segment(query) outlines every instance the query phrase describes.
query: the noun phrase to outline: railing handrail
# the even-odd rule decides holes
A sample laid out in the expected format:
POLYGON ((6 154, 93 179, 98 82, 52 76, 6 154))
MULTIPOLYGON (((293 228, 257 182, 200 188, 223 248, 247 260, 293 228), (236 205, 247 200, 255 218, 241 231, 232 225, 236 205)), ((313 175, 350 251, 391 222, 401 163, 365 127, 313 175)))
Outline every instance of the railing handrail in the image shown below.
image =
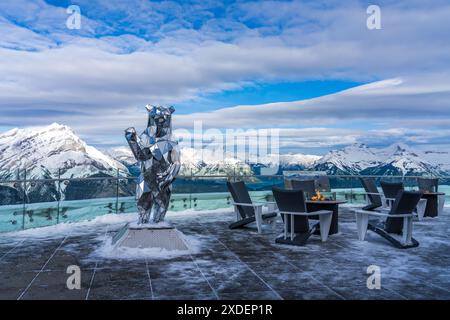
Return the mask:
MULTIPOLYGON (((131 180, 136 179, 139 177, 127 175, 125 176, 114 176, 92 177, 77 177, 63 178, 65 177, 57 178, 48 178, 28 179, 30 178, 7 180, 0 180, 0 183, 16 183, 49 182, 80 181, 89 180, 131 180)), ((443 175, 437 176, 428 176, 390 175, 335 175, 325 174, 327 175, 319 174, 322 176, 326 176, 330 178, 364 178, 368 177, 373 178, 389 178, 410 179, 427 178, 450 179, 450 176, 443 175)), ((264 178, 289 177, 293 177, 296 175, 288 176, 279 174, 273 175, 241 175, 237 174, 223 175, 197 175, 194 174, 190 175, 180 175, 176 178, 186 179, 193 178, 256 178, 260 177, 264 178)), ((314 171, 310 171, 307 176, 314 176, 314 171)))

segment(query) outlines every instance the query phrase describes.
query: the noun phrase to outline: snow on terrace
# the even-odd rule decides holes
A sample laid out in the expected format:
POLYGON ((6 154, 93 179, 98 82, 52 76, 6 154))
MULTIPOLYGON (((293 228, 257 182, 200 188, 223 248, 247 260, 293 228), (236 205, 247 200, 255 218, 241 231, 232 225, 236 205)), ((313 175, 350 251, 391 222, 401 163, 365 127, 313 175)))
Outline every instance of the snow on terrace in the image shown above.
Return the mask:
POLYGON ((448 236, 450 217, 448 207, 444 214, 437 218, 414 223, 414 237, 421 243, 418 248, 398 250, 373 233, 369 233, 366 242, 358 241, 354 218, 344 206, 340 220, 340 232, 324 243, 314 236, 305 247, 280 246, 273 242, 282 229, 281 218, 272 224, 265 225, 263 234, 258 234, 255 227, 238 230, 228 230, 228 224, 236 218, 231 210, 169 212, 167 217, 187 238, 192 245, 192 251, 186 255, 165 255, 161 253, 149 252, 141 256, 131 253, 124 258, 99 252, 121 226, 136 219, 136 214, 110 215, 98 217, 92 221, 59 225, 4 234, 0 234, 0 275, 4 290, 0 291, 0 298, 9 299, 61 298, 90 299, 168 299, 178 298, 199 299, 379 299, 450 299, 450 246, 448 236), (64 286, 67 279, 66 268, 72 264, 79 265, 86 279, 81 290, 66 290, 64 286), (366 286, 368 265, 379 265, 382 273, 382 290, 368 290, 366 286))
MULTIPOLYGON (((136 222, 138 213, 127 213, 125 214, 107 214, 95 217, 96 218, 80 222, 66 223, 62 223, 50 226, 29 229, 5 233, 0 233, 0 240, 7 238, 11 238, 23 240, 28 238, 39 239, 49 239, 61 237, 68 234, 75 235, 82 235, 106 228, 113 229, 122 226, 127 223, 136 222)), ((227 214, 233 211, 229 209, 206 210, 200 211, 190 209, 176 212, 172 211, 168 211, 167 216, 169 221, 173 219, 175 220, 192 219, 196 217, 204 216, 217 213, 222 214, 227 214)))

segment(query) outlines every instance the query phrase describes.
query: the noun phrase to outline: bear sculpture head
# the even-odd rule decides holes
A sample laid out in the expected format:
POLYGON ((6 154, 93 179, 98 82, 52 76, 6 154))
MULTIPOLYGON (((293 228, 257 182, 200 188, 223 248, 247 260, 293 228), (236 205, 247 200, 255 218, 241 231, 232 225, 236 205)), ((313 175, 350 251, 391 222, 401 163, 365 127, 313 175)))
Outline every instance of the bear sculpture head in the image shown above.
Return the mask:
POLYGON ((156 138, 159 138, 167 136, 169 138, 172 132, 171 119, 172 113, 176 110, 172 106, 168 107, 147 105, 146 108, 148 112, 148 124, 147 126, 148 134, 156 138))

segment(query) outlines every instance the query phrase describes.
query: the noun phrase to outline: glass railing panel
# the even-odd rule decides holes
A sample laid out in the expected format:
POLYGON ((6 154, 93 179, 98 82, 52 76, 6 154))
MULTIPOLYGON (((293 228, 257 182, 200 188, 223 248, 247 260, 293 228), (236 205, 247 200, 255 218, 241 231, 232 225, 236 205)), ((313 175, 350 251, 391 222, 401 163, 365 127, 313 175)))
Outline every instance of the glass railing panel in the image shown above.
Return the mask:
POLYGON ((329 188, 327 187, 322 188, 321 192, 325 197, 326 199, 330 199, 334 200, 351 202, 351 182, 348 177, 336 176, 328 176, 328 183, 329 188), (326 190, 329 189, 330 191, 326 190))
POLYGON ((258 202, 269 202, 274 201, 272 191, 272 187, 284 188, 284 177, 280 175, 268 176, 261 175, 259 176, 252 176, 240 177, 239 180, 244 181, 250 193, 252 200, 258 202))
POLYGON ((405 177, 397 176, 382 176, 377 178, 378 183, 381 183, 383 181, 391 183, 404 183, 405 179, 405 177))
POLYGON ((403 183, 405 190, 418 190, 417 181, 417 177, 404 177, 403 182, 403 183))
POLYGON ((443 177, 445 178, 441 178, 439 181, 438 191, 446 194, 445 203, 448 205, 450 205, 450 177, 443 177))
POLYGON ((69 221, 71 222, 91 219, 97 216, 116 213, 117 203, 117 195, 118 189, 116 177, 94 177, 83 179, 66 179, 61 181, 61 190, 60 215, 60 221, 69 221))
MULTIPOLYGON (((136 178, 122 175, 117 181, 117 172, 113 172, 108 176, 104 174, 96 177, 72 179, 62 179, 58 182, 58 170, 46 172, 44 180, 33 180, 33 172, 25 172, 25 170, 0 172, 0 232, 4 232, 51 225, 62 222, 71 222, 87 220, 106 214, 125 213, 137 212, 135 198, 136 178), (24 184, 27 188, 24 195, 24 184), (23 181, 26 176, 27 182, 23 181)), ((273 186, 284 187, 284 177, 280 175, 269 176, 249 175, 244 172, 239 172, 234 176, 179 176, 173 184, 173 190, 169 210, 178 211, 190 209, 199 210, 210 210, 230 207, 231 198, 226 186, 226 180, 236 181, 240 180, 245 182, 254 201, 262 202, 274 200, 271 190, 273 186)), ((331 189, 331 195, 335 194, 337 200, 344 200, 351 204, 357 205, 366 203, 364 190, 360 182, 359 176, 329 176, 329 182, 331 189)), ((373 176, 381 193, 380 181, 397 182, 403 181, 407 190, 417 189, 417 178, 412 176, 403 177, 387 176, 373 176)), ((450 177, 440 177, 439 191, 446 192, 447 203, 450 203, 450 177)))
POLYGON ((172 185, 172 194, 170 202, 169 211, 180 211, 184 210, 191 209, 191 200, 192 196, 191 193, 193 190, 193 179, 184 176, 180 176, 175 179, 172 185))
POLYGON ((24 187, 23 189, 24 183, 22 182, 4 182, 0 181, 0 206, 9 205, 16 205, 23 204, 24 196, 24 187))
POLYGON ((23 223, 24 201, 23 184, 18 182, 0 182, 0 232, 6 232, 15 231, 23 229, 23 223))
POLYGON ((136 189, 136 185, 137 177, 121 177, 119 181, 119 188, 118 197, 116 205, 116 211, 118 214, 125 213, 137 212, 136 199, 135 200, 136 189))
POLYGON ((24 225, 24 229, 48 226, 58 223, 59 184, 57 180, 31 180, 26 183, 26 197, 25 206, 24 225))
POLYGON ((248 189, 252 191, 271 191, 272 187, 276 187, 283 188, 284 186, 284 177, 280 175, 268 176, 264 176, 260 175, 262 176, 250 176, 242 177, 240 180, 244 181, 246 184, 248 189))
POLYGON ((351 185, 351 203, 357 205, 362 205, 367 203, 367 196, 365 192, 365 190, 362 184, 359 176, 351 176, 353 177, 349 178, 351 185))
POLYGON ((175 201, 174 205, 177 206, 177 202, 182 201, 183 209, 206 210, 212 210, 220 208, 225 208, 229 206, 230 198, 226 184, 228 178, 224 176, 216 177, 203 177, 184 178, 186 184, 190 185, 190 187, 181 189, 174 188, 174 190, 179 190, 184 192, 177 194, 175 192, 175 201))
POLYGON ((355 195, 355 202, 360 204, 364 204, 367 203, 367 197, 365 193, 366 192, 362 184, 361 179, 360 177, 352 177, 352 186, 353 186, 352 190, 355 195))
POLYGON ((21 180, 25 180, 26 172, 27 171, 19 169, 11 170, 7 169, 3 169, 1 170, 0 171, 0 182, 11 181, 21 180))

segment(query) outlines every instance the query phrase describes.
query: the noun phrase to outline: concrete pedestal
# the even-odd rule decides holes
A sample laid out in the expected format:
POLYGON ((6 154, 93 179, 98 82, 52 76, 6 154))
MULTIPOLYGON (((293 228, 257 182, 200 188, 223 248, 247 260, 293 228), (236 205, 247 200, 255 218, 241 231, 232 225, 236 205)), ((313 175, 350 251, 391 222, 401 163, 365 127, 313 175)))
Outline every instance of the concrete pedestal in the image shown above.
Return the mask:
POLYGON ((139 225, 137 224, 126 224, 113 238, 113 243, 116 247, 139 248, 145 249, 156 248, 164 249, 170 251, 189 251, 188 247, 179 231, 168 223, 162 222, 164 223, 139 225))

